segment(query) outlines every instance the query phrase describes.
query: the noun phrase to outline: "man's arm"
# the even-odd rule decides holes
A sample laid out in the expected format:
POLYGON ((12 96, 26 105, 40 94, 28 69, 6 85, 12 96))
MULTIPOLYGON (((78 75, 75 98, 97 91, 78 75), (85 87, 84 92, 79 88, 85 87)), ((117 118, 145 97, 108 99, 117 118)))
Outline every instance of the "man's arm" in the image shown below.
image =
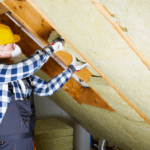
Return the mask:
POLYGON ((89 65, 86 63, 82 65, 76 66, 76 60, 74 56, 73 55, 73 60, 68 69, 67 69, 53 78, 49 81, 47 82, 40 78, 34 75, 31 75, 31 84, 33 85, 34 89, 34 93, 40 96, 48 96, 52 95, 60 89, 72 76, 72 75, 75 71, 83 69, 84 67, 88 67, 89 65))
POLYGON ((56 92, 71 78, 72 74, 71 70, 69 69, 66 70, 59 74, 55 77, 51 79, 51 80, 47 82, 40 78, 34 75, 31 75, 31 84, 33 85, 34 89, 34 93, 40 96, 48 96, 52 95, 56 92))
POLYGON ((41 50, 37 50, 35 53, 19 63, 15 64, 10 64, 12 65, 6 64, 0 64, 0 83, 10 82, 16 80, 24 78, 32 74, 42 67, 44 63, 46 63, 53 52, 53 50, 50 46, 41 50))

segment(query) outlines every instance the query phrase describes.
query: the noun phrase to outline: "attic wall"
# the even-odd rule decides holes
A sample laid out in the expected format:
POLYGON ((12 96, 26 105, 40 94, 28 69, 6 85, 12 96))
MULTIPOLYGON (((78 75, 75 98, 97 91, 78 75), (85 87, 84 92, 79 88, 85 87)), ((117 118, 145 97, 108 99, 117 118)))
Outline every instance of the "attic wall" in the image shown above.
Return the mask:
MULTIPOLYGON (((135 110, 126 103, 118 94, 104 79, 100 77, 95 70, 91 67, 87 68, 95 75, 99 76, 98 77, 91 77, 90 81, 88 82, 88 86, 89 85, 95 89, 104 99, 105 101, 109 102, 109 104, 113 109, 117 111, 117 113, 125 117, 129 118, 133 120, 139 121, 143 121, 143 118, 140 117, 135 110)), ((84 62, 85 62, 83 58, 74 50, 68 42, 65 42, 65 44, 63 50, 64 51, 69 53, 75 56, 80 60, 84 62)), ((48 39, 49 42, 51 42, 59 36, 58 32, 52 31, 48 39)), ((83 64, 80 62, 78 62, 78 64, 83 64)))
MULTIPOLYGON (((98 108, 84 104, 81 105, 77 103, 74 99, 61 89, 56 93, 50 97, 50 98, 70 115, 73 117, 86 129, 94 136, 100 138, 104 138, 109 141, 112 145, 115 145, 125 150, 132 150, 130 149, 136 150, 140 150, 142 149, 147 150, 150 145, 149 143, 150 137, 149 125, 146 123, 142 121, 134 121, 128 118, 122 116, 117 113, 111 112, 108 111, 100 108, 98 108)), ((35 74, 42 78, 46 80, 50 80, 49 79, 42 71, 39 71, 35 74)))
POLYGON ((130 37, 136 46, 141 52, 150 64, 150 53, 149 49, 150 45, 149 46, 150 33, 149 35, 150 30, 149 23, 150 19, 149 17, 150 9, 149 11, 150 4, 148 0, 139 1, 141 0, 134 1, 132 0, 122 1, 122 3, 118 0, 113 1, 109 0, 97 0, 100 2, 114 15, 114 19, 123 27, 127 29, 127 30, 126 34, 130 37))
MULTIPOLYGON (((129 133, 125 131, 122 131, 123 128, 119 125, 117 121, 114 120, 109 112, 105 110, 87 105, 81 105, 74 100, 74 99, 61 89, 56 93, 54 95, 50 96, 51 101, 52 100, 68 113, 70 115, 86 129, 95 137, 100 138, 104 138, 114 145, 116 145, 120 147, 128 150, 128 141, 127 143, 120 140, 118 139, 122 139, 126 134, 126 138, 129 138, 134 144, 134 141, 130 139, 132 138, 133 139, 129 133), (116 135, 116 129, 118 129, 119 127, 120 129, 116 135), (115 123, 114 125, 111 123, 115 123)), ((46 81, 45 77, 46 77, 48 81, 48 78, 43 72, 39 71, 35 73, 40 77, 45 79, 46 81)))
MULTIPOLYGON (((105 100, 109 102, 109 105, 117 111, 117 113, 108 112, 108 111, 98 108, 84 104, 80 105, 84 108, 82 108, 83 112, 77 111, 75 112, 80 115, 87 110, 89 118, 86 118, 86 121, 93 127, 92 121, 94 121, 94 125, 99 131, 100 132, 98 136, 100 138, 102 137, 106 139, 110 142, 124 149, 130 149, 132 148, 137 150, 138 149, 148 149, 149 145, 148 139, 146 138, 150 138, 149 133, 149 125, 135 112, 133 108, 129 107, 128 105, 117 93, 105 80, 99 77, 92 77, 88 84, 95 88, 105 100), (94 120, 88 120, 91 119, 90 114, 94 120)), ((82 59, 66 41, 63 50, 77 56, 80 59, 82 59)), ((52 32, 50 37, 48 41, 50 42, 57 37, 57 34, 52 32)), ((78 118, 76 119, 80 120, 82 125, 89 130, 89 126, 85 125, 82 120, 78 118)), ((73 107, 72 103, 70 106, 72 108, 78 108, 78 106, 73 107)), ((64 108, 65 110, 70 112, 71 110, 64 108)), ((92 132, 96 129, 92 129, 92 130, 91 134, 95 134, 92 132)), ((57 104, 60 105, 60 103, 57 104)))

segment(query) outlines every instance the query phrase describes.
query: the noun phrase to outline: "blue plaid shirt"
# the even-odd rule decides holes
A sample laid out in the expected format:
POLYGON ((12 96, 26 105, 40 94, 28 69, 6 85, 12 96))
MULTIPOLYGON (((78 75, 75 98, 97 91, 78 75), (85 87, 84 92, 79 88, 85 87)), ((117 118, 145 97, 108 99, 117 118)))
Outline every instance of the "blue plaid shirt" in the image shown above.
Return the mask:
POLYGON ((37 50, 34 54, 30 56, 26 59, 19 63, 10 65, 6 64, 0 64, 0 84, 2 83, 6 83, 20 79, 24 78, 32 74, 38 70, 47 62, 49 58, 52 53, 51 49, 47 47, 41 50, 37 50))
POLYGON ((28 58, 17 64, 8 65, 6 64, 0 64, 0 124, 6 112, 8 106, 11 100, 10 98, 10 94, 8 88, 8 82, 12 82, 13 88, 15 95, 15 99, 18 100, 23 100, 28 97, 30 96, 30 91, 26 86, 24 83, 24 79, 21 78, 29 77, 30 80, 34 90, 34 93, 40 96, 49 96, 53 94, 57 91, 71 78, 72 74, 72 72, 68 69, 64 71, 55 77, 53 78, 48 82, 47 82, 36 76, 32 74, 42 67, 45 62, 47 62, 47 61, 52 53, 51 49, 49 48, 45 48, 42 50, 38 50, 32 55, 28 57, 28 58))

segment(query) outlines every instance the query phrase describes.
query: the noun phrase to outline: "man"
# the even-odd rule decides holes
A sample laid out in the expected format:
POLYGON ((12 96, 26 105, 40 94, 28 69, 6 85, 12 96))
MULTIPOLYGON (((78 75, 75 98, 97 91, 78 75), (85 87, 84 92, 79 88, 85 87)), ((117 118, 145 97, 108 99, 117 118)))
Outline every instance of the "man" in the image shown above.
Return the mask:
MULTIPOLYGON (((50 45, 41 50, 37 50, 34 54, 30 56, 26 59, 19 63, 15 64, 0 64, 0 150, 34 150, 34 138, 35 116, 35 110, 33 98, 33 92, 40 96, 49 96, 53 94, 57 91, 70 79, 72 75, 76 70, 80 70, 88 65, 86 64, 79 66, 75 66, 76 62, 74 56, 72 62, 68 69, 67 69, 58 75, 47 82, 36 76, 32 74, 42 67, 42 66, 49 58, 53 53, 58 51, 63 48, 64 43, 64 39, 61 37, 52 42, 50 45)), ((14 35, 9 27, 5 25, 0 24, 0 58, 9 58, 18 56, 21 52, 21 49, 15 43, 21 39, 18 35, 14 35)))

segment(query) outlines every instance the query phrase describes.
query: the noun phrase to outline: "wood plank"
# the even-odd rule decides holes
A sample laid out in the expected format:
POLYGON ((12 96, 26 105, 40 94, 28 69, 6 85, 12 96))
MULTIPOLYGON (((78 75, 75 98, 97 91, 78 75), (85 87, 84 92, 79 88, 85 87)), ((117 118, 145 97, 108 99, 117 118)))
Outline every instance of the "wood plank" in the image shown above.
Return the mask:
MULTIPOLYGON (((91 105, 104 109, 115 112, 108 104, 108 103, 104 101, 101 96, 100 96, 92 89, 90 89, 90 92, 89 91, 89 89, 85 88, 73 78, 72 78, 61 88, 64 90, 69 94, 79 103, 84 103, 90 105, 91 105), (84 96, 87 95, 88 91, 91 95, 93 95, 85 99, 84 96), (81 93, 82 91, 83 95, 81 93), (87 101, 85 100, 87 99, 87 101)), ((29 56, 34 53, 37 49, 42 49, 27 35, 4 14, 2 15, 0 15, 0 21, 3 20, 6 25, 10 26, 14 34, 17 34, 21 36, 21 40, 18 43, 18 44, 21 48, 23 52, 26 56, 29 56)), ((60 73, 64 70, 53 58, 50 58, 48 62, 45 64, 44 65, 41 70, 45 72, 50 78, 54 77, 60 73)), ((67 57, 70 57, 70 55, 67 55, 67 57)), ((67 62, 68 64, 69 62, 69 58, 67 62)))
MULTIPOLYGON (((90 105, 91 105, 102 108, 108 110, 107 107, 108 107, 111 112, 109 104, 106 102, 105 104, 103 98, 99 95, 95 93, 93 95, 93 90, 90 88, 86 88, 82 87, 80 88, 79 97, 79 103, 85 103, 85 102, 89 104, 90 105)), ((112 111, 114 111, 113 108, 112 111)))
POLYGON ((8 10, 1 2, 0 5, 0 15, 8 11, 8 10))
POLYGON ((36 36, 37 39, 45 44, 49 43, 47 41, 50 33, 53 29, 45 19, 33 8, 30 4, 25 1, 7 0, 6 0, 1 3, 10 11, 11 11, 12 15, 24 26, 35 36, 36 36))

